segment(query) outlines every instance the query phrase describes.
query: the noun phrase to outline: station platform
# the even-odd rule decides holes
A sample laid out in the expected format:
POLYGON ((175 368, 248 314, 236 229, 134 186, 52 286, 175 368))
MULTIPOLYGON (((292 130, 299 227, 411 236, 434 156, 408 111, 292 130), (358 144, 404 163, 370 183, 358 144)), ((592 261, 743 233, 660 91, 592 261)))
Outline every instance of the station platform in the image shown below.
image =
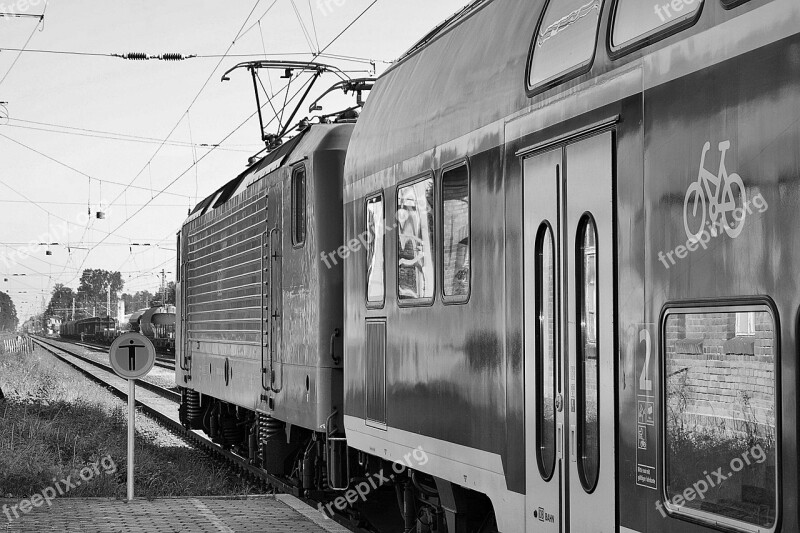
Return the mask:
POLYGON ((0 499, 0 532, 36 533, 53 531, 74 533, 119 533, 126 532, 159 533, 186 532, 233 533, 254 532, 287 533, 344 533, 350 531, 290 494, 236 498, 226 497, 167 498, 151 500, 136 499, 132 502, 102 498, 55 498, 49 507, 45 504, 33 508, 26 514, 17 509, 18 519, 11 507, 20 504, 19 500, 0 499))

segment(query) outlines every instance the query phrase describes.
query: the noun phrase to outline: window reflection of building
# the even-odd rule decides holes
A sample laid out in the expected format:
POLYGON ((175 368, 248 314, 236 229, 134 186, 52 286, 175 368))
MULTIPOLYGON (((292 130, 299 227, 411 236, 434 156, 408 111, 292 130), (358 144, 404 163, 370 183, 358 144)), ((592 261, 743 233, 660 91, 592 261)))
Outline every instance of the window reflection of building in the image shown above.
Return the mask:
POLYGON ((585 303, 585 336, 587 344, 595 347, 597 342, 596 319, 596 304, 597 292, 596 279, 597 275, 596 266, 596 239, 594 231, 587 231, 583 245, 584 255, 584 279, 585 285, 584 289, 585 303))
POLYGON ((442 180, 443 254, 443 291, 446 296, 468 296, 470 291, 470 216, 469 193, 469 178, 467 166, 462 165, 444 172, 442 180))
POLYGON ((398 227, 398 297, 402 300, 432 297, 434 284, 432 248, 433 209, 433 179, 427 179, 398 189, 397 219, 398 227))
POLYGON ((367 298, 369 302, 382 302, 384 298, 384 217, 383 200, 380 196, 369 200, 367 204, 368 257, 367 262, 367 298))

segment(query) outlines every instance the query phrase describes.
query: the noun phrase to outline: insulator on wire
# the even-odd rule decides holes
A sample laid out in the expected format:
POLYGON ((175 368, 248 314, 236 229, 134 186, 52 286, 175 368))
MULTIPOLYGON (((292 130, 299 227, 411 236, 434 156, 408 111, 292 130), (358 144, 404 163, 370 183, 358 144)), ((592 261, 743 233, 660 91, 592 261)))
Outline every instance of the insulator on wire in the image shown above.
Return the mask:
POLYGON ((158 57, 158 59, 166 61, 179 61, 191 58, 196 57, 195 55, 189 55, 185 56, 180 53, 165 53, 158 57))
POLYGON ((110 54, 114 57, 117 57, 129 60, 148 60, 179 61, 196 57, 196 55, 184 55, 180 53, 167 53, 160 55, 150 55, 140 52, 131 52, 133 53, 117 54, 110 54))
POLYGON ((139 52, 132 52, 134 53, 116 54, 112 54, 112 56, 121 58, 129 60, 148 60, 149 56, 145 53, 139 52))

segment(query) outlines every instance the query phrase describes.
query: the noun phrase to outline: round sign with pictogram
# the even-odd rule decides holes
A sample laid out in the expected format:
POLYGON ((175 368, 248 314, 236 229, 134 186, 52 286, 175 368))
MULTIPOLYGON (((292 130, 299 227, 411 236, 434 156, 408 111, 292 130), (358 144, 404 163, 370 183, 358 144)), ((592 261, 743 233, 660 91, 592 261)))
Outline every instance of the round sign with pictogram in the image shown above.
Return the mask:
POLYGON ((138 379, 148 374, 154 365, 156 357, 156 351, 151 341, 146 337, 138 333, 130 332, 122 335, 115 340, 110 349, 109 354, 111 366, 119 376, 128 379, 138 379))

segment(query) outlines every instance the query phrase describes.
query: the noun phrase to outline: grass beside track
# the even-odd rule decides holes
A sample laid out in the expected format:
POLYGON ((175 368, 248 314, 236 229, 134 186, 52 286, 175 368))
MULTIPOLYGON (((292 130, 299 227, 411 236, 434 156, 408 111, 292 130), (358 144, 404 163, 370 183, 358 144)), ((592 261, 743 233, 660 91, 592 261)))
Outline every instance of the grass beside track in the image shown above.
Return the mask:
MULTIPOLYGON (((0 401, 0 498, 27 498, 69 476, 76 480, 81 469, 104 460, 91 479, 66 492, 62 497, 126 497, 127 405, 101 386, 91 382, 69 366, 57 360, 39 347, 32 355, 0 354, 0 386, 7 397, 0 401)), ((227 466, 188 446, 184 441, 169 433, 149 418, 137 413, 136 468, 136 496, 145 498, 187 496, 232 496, 258 493, 257 487, 242 479, 227 466)))

